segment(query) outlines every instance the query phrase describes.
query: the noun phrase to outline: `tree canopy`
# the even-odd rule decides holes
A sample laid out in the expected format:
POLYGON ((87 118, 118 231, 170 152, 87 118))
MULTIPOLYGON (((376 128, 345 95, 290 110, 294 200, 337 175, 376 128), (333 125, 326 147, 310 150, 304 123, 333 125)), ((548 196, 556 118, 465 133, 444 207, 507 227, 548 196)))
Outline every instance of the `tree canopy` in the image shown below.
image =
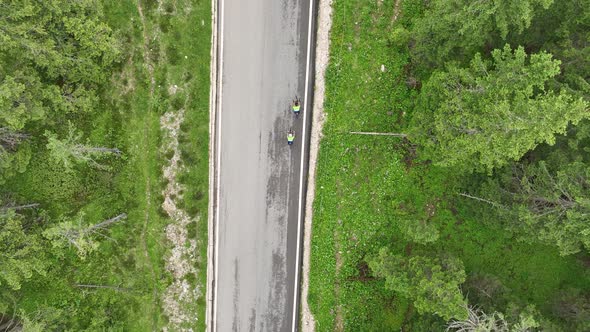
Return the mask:
POLYGON ((44 132, 48 141, 47 145, 51 158, 55 161, 63 164, 66 170, 72 170, 74 163, 86 164, 89 166, 105 170, 109 168, 99 163, 96 159, 112 154, 119 155, 120 151, 116 148, 96 147, 81 143, 82 133, 76 130, 72 123, 69 123, 67 136, 63 139, 59 139, 56 134, 49 131, 44 132))
POLYGON ((446 71, 436 71, 425 85, 420 96, 419 110, 414 117, 411 138, 424 148, 426 156, 441 166, 456 166, 468 171, 491 171, 521 157, 540 143, 554 144, 556 134, 563 134, 570 123, 574 124, 589 116, 587 102, 564 93, 556 93, 544 90, 546 81, 559 73, 559 62, 546 53, 527 55, 521 46, 513 51, 507 44, 504 49, 492 51, 492 61, 485 61, 479 54, 475 56, 468 68, 461 68, 451 64, 446 71))
POLYGON ((490 198, 498 200, 509 208, 500 212, 506 216, 506 225, 508 229, 519 235, 520 239, 530 243, 539 242, 557 246, 562 256, 578 252, 583 248, 590 249, 590 225, 587 220, 590 213, 590 197, 588 193, 590 189, 590 168, 582 162, 573 162, 561 165, 558 170, 550 170, 544 161, 531 164, 514 164, 496 181, 489 181, 487 192, 490 198))
POLYGON ((492 43, 496 40, 506 40, 510 33, 519 34, 529 27, 534 17, 552 4, 554 0, 506 0, 484 1, 456 0, 434 0, 428 5, 426 14, 421 18, 417 20, 414 30, 416 42, 413 50, 414 56, 422 62, 431 65, 441 65, 451 59, 470 57, 484 46, 492 43))
POLYGON ((369 261, 369 266, 376 276, 385 278, 387 288, 399 294, 412 300, 417 310, 421 313, 433 313, 447 320, 452 318, 463 319, 467 317, 466 302, 459 288, 460 284, 464 282, 466 277, 462 261, 449 257, 433 258, 421 256, 405 257, 393 254, 386 248, 382 248, 377 257, 369 261))
MULTIPOLYGON (((0 130, 30 134, 30 130, 41 123, 47 126, 60 121, 70 113, 89 112, 95 108, 98 102, 96 90, 106 77, 109 68, 119 57, 119 44, 112 31, 101 19, 100 8, 94 0, 72 1, 58 0, 42 1, 27 1, 11 0, 0 3, 0 10, 3 14, 0 18, 0 130)), ((0 148, 0 183, 17 173, 23 172, 30 159, 30 152, 27 144, 15 145, 10 149, 0 148)))
POLYGON ((24 281, 33 277, 35 274, 44 275, 47 268, 43 253, 44 249, 42 242, 39 236, 25 227, 24 222, 24 218, 11 209, 0 210, 0 267, 0 285, 5 284, 9 287, 16 290, 19 289, 24 281))

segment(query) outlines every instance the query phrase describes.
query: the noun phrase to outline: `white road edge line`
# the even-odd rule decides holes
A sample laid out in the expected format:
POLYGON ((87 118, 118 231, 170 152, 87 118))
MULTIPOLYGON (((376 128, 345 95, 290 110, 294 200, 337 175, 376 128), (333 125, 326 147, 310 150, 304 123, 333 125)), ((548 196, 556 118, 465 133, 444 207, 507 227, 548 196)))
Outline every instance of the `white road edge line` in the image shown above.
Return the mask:
POLYGON ((214 299, 213 298, 213 288, 215 264, 214 260, 215 246, 214 236, 215 232, 214 225, 215 185, 216 181, 215 176, 216 137, 217 133, 216 128, 217 124, 216 120, 217 114, 216 104, 217 92, 217 51, 218 8, 218 0, 211 0, 211 25, 212 31, 211 35, 210 66, 210 85, 209 108, 209 169, 209 189, 208 194, 209 200, 208 204, 207 227, 208 236, 207 251, 207 272, 206 295, 207 300, 206 311, 206 331, 211 332, 214 299))
POLYGON ((297 308, 299 289, 299 263, 300 253, 301 231, 302 217, 303 185, 305 150, 306 127, 307 123, 306 119, 308 112, 308 107, 309 105, 308 100, 310 65, 312 29, 313 7, 315 0, 310 0, 308 31, 306 67, 305 90, 304 99, 303 130, 301 150, 302 151, 301 155, 300 174, 299 193, 298 216, 296 257, 295 274, 295 281, 293 309, 292 332, 297 331, 296 327, 298 306, 297 308))
POLYGON ((223 44, 224 35, 223 31, 224 27, 224 0, 219 0, 221 5, 217 8, 220 10, 220 29, 218 39, 220 47, 218 57, 218 66, 219 70, 218 75, 218 85, 217 89, 218 93, 218 114, 216 134, 217 134, 217 146, 216 150, 217 158, 217 185, 216 199, 215 224, 215 251, 214 294, 213 298, 214 304, 213 313, 212 332, 217 332, 217 295, 219 280, 219 259, 219 223, 220 189, 221 167, 221 141, 222 93, 223 69, 223 44))

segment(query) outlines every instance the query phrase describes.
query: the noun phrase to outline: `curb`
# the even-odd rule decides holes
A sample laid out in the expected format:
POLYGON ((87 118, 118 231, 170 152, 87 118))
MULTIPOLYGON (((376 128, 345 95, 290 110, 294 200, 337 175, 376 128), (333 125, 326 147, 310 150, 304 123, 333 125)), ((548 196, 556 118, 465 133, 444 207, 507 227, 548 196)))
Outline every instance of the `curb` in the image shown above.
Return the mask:
POLYGON ((215 260, 215 242, 217 231, 215 228, 215 216, 214 212, 218 203, 216 200, 218 188, 216 186, 217 181, 216 174, 216 170, 218 166, 216 163, 217 147, 217 130, 218 100, 217 89, 219 81, 218 72, 219 61, 218 56, 218 6, 217 0, 211 0, 212 8, 212 25, 211 48, 210 54, 211 58, 210 69, 210 87, 209 114, 210 118, 209 129, 209 195, 208 218, 207 278, 206 297, 207 298, 206 311, 206 330, 212 332, 214 324, 213 318, 215 310, 214 305, 215 300, 214 296, 215 282, 216 282, 214 273, 217 262, 215 260))

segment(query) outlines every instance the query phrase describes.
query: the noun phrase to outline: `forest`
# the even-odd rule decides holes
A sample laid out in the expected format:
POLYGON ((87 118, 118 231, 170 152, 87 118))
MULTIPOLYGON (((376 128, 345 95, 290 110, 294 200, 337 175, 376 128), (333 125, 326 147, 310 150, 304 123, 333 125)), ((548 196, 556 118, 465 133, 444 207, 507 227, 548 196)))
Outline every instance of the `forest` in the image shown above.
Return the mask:
POLYGON ((590 331, 590 2, 586 0, 507 0, 489 1, 443 0, 335 1, 325 103, 326 121, 318 161, 317 196, 315 200, 309 301, 320 331, 590 331), (358 135, 367 132, 398 135, 358 135))
MULTIPOLYGON (((327 117, 320 149, 313 229, 309 302, 319 331, 589 331, 590 319, 590 0, 335 0, 325 107, 327 117), (351 132, 393 133, 397 136, 359 135, 351 132)), ((137 331, 190 328, 204 331, 206 242, 209 66, 211 3, 207 1, 8 0, 0 2, 0 267, 0 331, 137 331)))
POLYGON ((0 4, 0 331, 140 331, 183 328, 204 329, 205 285, 206 224, 207 187, 210 3, 190 1, 8 0, 0 4))

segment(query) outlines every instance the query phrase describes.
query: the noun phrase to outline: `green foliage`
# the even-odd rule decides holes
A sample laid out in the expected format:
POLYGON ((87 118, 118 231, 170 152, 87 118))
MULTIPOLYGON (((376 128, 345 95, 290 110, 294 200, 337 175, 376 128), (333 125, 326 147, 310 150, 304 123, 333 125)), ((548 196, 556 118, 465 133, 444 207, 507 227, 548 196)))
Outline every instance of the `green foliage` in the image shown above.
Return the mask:
MULTIPOLYGON (((98 249, 100 243, 97 237, 111 239, 102 232, 112 224, 126 218, 126 214, 121 214, 117 216, 101 222, 93 224, 89 223, 84 212, 80 212, 73 218, 62 217, 61 221, 53 226, 43 231, 43 235, 51 241, 55 247, 62 248, 68 246, 74 246, 80 259, 85 259, 88 255, 98 249)), ((57 256, 63 256, 60 252, 57 256)))
POLYGON ((69 122, 68 133, 64 139, 58 139, 56 134, 45 130, 45 135, 48 140, 47 147, 53 160, 63 164, 66 170, 71 171, 73 167, 73 162, 90 166, 98 169, 109 170, 108 166, 103 165, 95 160, 112 154, 119 155, 120 151, 116 149, 89 146, 81 143, 82 133, 77 131, 71 122, 69 122))
POLYGON ((63 319, 64 310, 58 309, 44 305, 39 305, 34 312, 35 313, 30 314, 20 309, 18 316, 21 322, 23 331, 39 331, 39 332, 51 330, 60 330, 64 328, 64 324, 60 324, 59 321, 63 319))
MULTIPOLYGON (((540 322, 542 319, 539 313, 535 307, 531 305, 528 305, 523 307, 513 303, 508 305, 506 315, 505 313, 506 318, 510 325, 510 332, 521 332, 534 331, 535 328, 542 327, 540 322)), ((549 327, 550 323, 546 325, 549 327)))
POLYGON ((0 18, 0 24, 4 27, 0 31, 0 51, 7 54, 20 61, 26 61, 41 69, 52 79, 60 78, 70 82, 90 82, 97 83, 104 79, 105 70, 118 56, 118 44, 109 27, 101 21, 101 9, 96 1, 87 0, 79 1, 51 0, 37 2, 13 1, 3 4, 3 12, 8 13, 0 18))
POLYGON ((454 58, 467 59, 487 44, 491 43, 496 39, 506 40, 509 33, 521 34, 529 27, 533 18, 541 11, 546 9, 552 4, 554 0, 508 0, 486 1, 452 0, 437 0, 431 2, 424 16, 417 20, 414 32, 417 46, 413 49, 413 56, 428 65, 439 65, 454 58))
POLYGON ((484 34, 486 33, 480 29, 486 29, 490 21, 494 21, 494 25, 503 40, 511 30, 520 33, 530 26, 535 10, 542 8, 547 9, 553 2, 553 0, 502 0, 493 2, 471 2, 461 1, 463 5, 460 7, 463 13, 476 13, 473 19, 462 20, 462 26, 458 34, 472 36, 484 34))
POLYGON ((103 82, 110 66, 119 58, 119 46, 111 30, 105 23, 101 22, 102 14, 97 2, 88 0, 80 1, 51 0, 30 2, 26 1, 10 1, 3 4, 2 12, 7 13, 0 18, 0 73, 3 78, 0 82, 0 117, 15 129, 22 129, 26 121, 43 120, 50 108, 64 112, 87 111, 95 107, 98 101, 94 91, 99 83, 103 82), (3 113, 8 112, 10 119, 3 113))
MULTIPOLYGON (((150 96, 149 66, 158 82, 183 86, 173 105, 187 110, 187 142, 180 144, 193 160, 185 169, 191 186, 185 190, 185 197, 199 197, 186 203, 196 218, 206 219, 206 212, 207 158, 209 74, 210 2, 177 1, 173 16, 145 3, 88 0, 74 1, 55 0, 31 1, 9 0, 0 5, 0 153, 0 191, 0 195, 14 197, 15 201, 38 202, 50 217, 38 220, 37 211, 23 217, 24 233, 37 236, 42 252, 38 256, 46 263, 45 274, 33 272, 31 277, 21 277, 20 288, 14 291, 4 286, 0 295, 0 314, 15 314, 24 329, 66 331, 141 331, 161 329, 166 323, 160 299, 171 279, 163 263, 168 250, 164 230, 169 221, 159 215, 161 163, 159 158, 160 132, 159 112, 164 112, 171 104, 163 87, 150 96), (156 66, 145 63, 143 55, 144 35, 149 37, 150 48, 165 50, 174 45, 177 58, 174 66, 164 60, 164 52, 149 52, 156 66), (107 229, 109 218, 122 211, 129 212, 130 218, 119 226, 107 229), (167 15, 169 35, 156 28, 162 15, 167 15), (141 25, 137 4, 144 4, 145 21, 141 25), (90 288, 79 285, 99 285, 107 288, 90 288), (123 54, 128 61, 116 66, 123 54), (206 22, 196 30, 193 22, 206 22), (126 150, 119 159, 120 151, 116 147, 126 150)), ((206 243, 206 223, 199 222, 190 235, 200 243, 206 243)), ((200 321, 192 329, 204 331, 205 300, 194 304, 200 321)), ((200 273, 197 280, 191 280, 204 290, 206 273, 200 273)), ((201 245, 197 255, 206 256, 207 246, 201 245)))
POLYGON ((414 301, 414 305, 420 313, 434 313, 445 319, 456 318, 462 319, 467 317, 466 302, 458 286, 465 281, 465 274, 462 262, 458 259, 446 257, 440 258, 432 258, 420 256, 415 256, 408 258, 398 255, 391 254, 387 248, 380 249, 379 256, 369 262, 370 267, 377 277, 385 278, 387 288, 414 301))
POLYGON ((540 143, 554 144, 556 134, 563 134, 570 123, 576 124, 582 119, 588 117, 588 104, 580 99, 575 99, 564 93, 556 94, 544 91, 545 81, 559 73, 559 61, 553 60, 550 54, 542 53, 527 56, 522 46, 513 51, 507 44, 503 50, 494 50, 492 54, 493 62, 489 63, 483 60, 480 55, 476 55, 469 68, 458 68, 450 65, 447 71, 434 73, 423 89, 420 98, 419 110, 414 117, 413 140, 423 146, 425 155, 439 165, 446 166, 454 166, 469 171, 473 170, 490 172, 495 168, 505 165, 512 160, 517 160, 540 143))
MULTIPOLYGON (((102 21, 101 8, 96 1, 89 0, 77 1, 56 0, 44 1, 13 1, 2 2, 0 21, 0 128, 21 131, 33 130, 41 121, 45 126, 57 123, 67 115, 78 112, 91 112, 99 104, 96 92, 110 72, 110 67, 119 57, 119 49, 118 42, 110 28, 102 21)), ((0 183, 24 170, 28 163, 31 152, 20 146, 9 151, 0 149, 0 183)))
POLYGON ((44 118, 46 109, 43 105, 43 100, 51 93, 50 89, 44 90, 42 85, 34 71, 27 74, 20 70, 7 74, 2 65, 2 58, 0 55, 0 183, 4 183, 6 179, 24 171, 29 161, 31 154, 30 146, 27 141, 29 135, 18 131, 24 128, 27 122, 44 118))
MULTIPOLYGON (((496 74, 490 50, 503 47, 506 43, 523 46, 530 54, 547 54, 543 60, 554 74, 543 82, 535 82, 531 99, 546 95, 558 100, 562 90, 570 103, 587 97, 582 88, 587 83, 586 66, 589 60, 581 52, 567 60, 563 52, 570 47, 580 51, 587 47, 588 0, 563 0, 544 10, 542 1, 531 1, 530 26, 524 12, 505 11, 512 19, 508 22, 506 40, 502 39, 493 14, 489 26, 477 26, 481 17, 462 11, 466 8, 450 8, 451 19, 433 11, 434 1, 406 0, 398 2, 386 0, 381 2, 353 1, 335 1, 331 34, 330 62, 326 74, 326 98, 324 109, 327 115, 320 147, 314 204, 309 302, 319 331, 337 330, 340 322, 346 331, 443 331, 445 321, 434 314, 418 314, 411 300, 391 293, 383 279, 372 280, 366 273, 363 262, 368 257, 376 257, 381 247, 389 247, 395 254, 405 252, 407 256, 435 257, 442 252, 462 260, 469 278, 461 287, 472 305, 481 305, 486 313, 502 313, 509 326, 516 325, 529 304, 539 309, 532 317, 540 326, 528 330, 575 331, 547 305, 563 288, 574 287, 587 294, 590 286, 590 275, 582 261, 583 254, 560 256, 554 245, 548 246, 537 241, 521 242, 505 226, 499 210, 489 204, 459 196, 460 192, 477 194, 488 177, 486 173, 465 173, 459 165, 451 167, 429 166, 423 153, 413 154, 398 138, 348 135, 348 131, 366 131, 408 133, 408 120, 421 116, 422 108, 415 102, 435 67, 465 68, 478 52, 488 71, 496 74), (439 234, 435 242, 418 241, 423 234, 404 228, 428 216, 426 206, 436 205, 436 214, 428 220, 427 234, 439 234), (486 36, 468 36, 456 33, 463 25, 489 32, 486 36), (386 72, 379 72, 379 64, 385 64, 386 72), (449 19, 458 25, 445 24, 449 19), (406 45, 407 32, 411 37, 406 45)), ((555 135, 556 145, 540 144, 532 151, 524 151, 523 161, 537 161, 548 157, 547 164, 552 166, 577 161, 589 162, 588 120, 581 120, 577 125, 567 125, 567 136, 555 135)), ((460 4, 481 8, 498 5, 509 8, 526 2, 465 2, 460 4)), ((516 82, 524 82, 519 68, 512 79, 516 82)), ((496 194, 482 197, 495 200, 504 196, 496 194)), ((525 61, 528 74, 531 57, 527 55, 525 61)), ((512 91, 512 82, 507 79, 503 84, 512 91)), ((526 324, 530 317, 524 314, 522 319, 526 324)), ((439 1, 441 5, 454 3, 439 1)))
MULTIPOLYGON (((440 236, 440 229, 446 224, 452 222, 453 217, 445 201, 445 196, 452 192, 454 179, 446 173, 444 169, 435 167, 421 167, 416 165, 407 171, 408 176, 403 179, 404 183, 403 189, 415 187, 419 190, 396 190, 395 198, 392 203, 396 206, 392 214, 392 218, 401 231, 409 241, 424 244, 432 243, 438 240, 440 236)), ((402 184, 398 182, 398 187, 402 187, 402 184)))
POLYGON ((563 321, 573 330, 580 331, 590 330, 590 293, 585 293, 577 289, 568 289, 563 291, 553 300, 551 305, 553 313, 563 321))
POLYGON ((488 195, 502 199, 502 203, 509 207, 509 210, 501 210, 506 216, 506 227, 520 235, 521 239, 530 243, 539 242, 557 246, 562 255, 567 255, 579 252, 583 248, 590 249, 590 226, 587 221, 587 216, 590 211, 590 199, 588 195, 590 170, 587 165, 581 162, 576 162, 561 164, 558 171, 549 170, 545 162, 541 161, 534 164, 517 164, 512 167, 497 181, 490 182, 488 195))
POLYGON ((52 97, 55 92, 52 88, 47 89, 43 84, 35 71, 30 68, 26 73, 20 70, 15 71, 9 74, 4 72, 3 67, 1 67, 3 78, 0 84, 0 124, 14 130, 22 130, 27 122, 45 118, 47 110, 47 99, 52 97))
POLYGON ((74 247, 79 257, 84 260, 87 256, 98 248, 99 244, 87 230, 89 227, 86 222, 84 213, 80 213, 72 218, 68 218, 64 217, 61 221, 49 228, 43 231, 43 236, 50 240, 55 248, 66 248, 70 246, 74 247))
POLYGON ((536 16, 528 30, 522 35, 513 37, 511 43, 525 45, 530 49, 540 49, 549 52, 562 61, 561 74, 555 78, 551 84, 556 90, 562 88, 573 94, 586 97, 590 91, 590 86, 588 79, 590 72, 590 55, 588 57, 590 36, 586 33, 590 30, 590 2, 586 0, 561 0, 553 5, 546 11, 536 16))
POLYGON ((447 331, 478 332, 524 332, 533 331, 540 326, 535 316, 538 315, 533 307, 528 307, 520 313, 514 321, 507 320, 504 314, 499 312, 495 312, 488 314, 478 308, 468 307, 468 317, 464 320, 456 320, 452 321, 448 324, 447 331))
POLYGON ((0 255, 0 285, 4 284, 13 289, 17 290, 21 288, 22 283, 36 275, 46 275, 47 263, 44 256, 44 248, 43 243, 37 234, 33 233, 25 223, 24 218, 13 210, 0 208, 0 251, 3 255, 0 255))
POLYGON ((467 276, 466 282, 462 285, 462 289, 466 294, 469 300, 469 303, 473 303, 486 311, 496 311, 506 306, 506 298, 509 290, 496 275, 485 273, 472 273, 467 276))
POLYGON ((407 49, 409 43, 411 38, 411 33, 406 29, 402 26, 397 26, 391 33, 390 37, 389 38, 389 42, 393 45, 391 46, 397 47, 403 50, 407 49))
POLYGON ((26 143, 19 144, 17 151, 12 151, 1 146, 0 147, 0 184, 4 183, 8 179, 19 173, 23 173, 25 170, 31 158, 32 152, 30 144, 26 143))
POLYGON ((58 164, 51 161, 50 157, 45 153, 39 153, 32 160, 26 171, 21 175, 14 178, 7 182, 6 187, 12 191, 17 192, 29 200, 33 202, 43 203, 52 217, 57 218, 63 213, 71 213, 79 208, 77 199, 81 194, 84 188, 84 179, 80 177, 78 173, 66 171, 62 164, 58 164))
POLYGON ((417 211, 412 211, 409 213, 403 210, 401 210, 395 214, 399 226, 403 233, 410 239, 415 242, 424 244, 437 241, 440 235, 436 223, 429 221, 427 216, 419 216, 416 220, 411 212, 415 213, 417 211))

